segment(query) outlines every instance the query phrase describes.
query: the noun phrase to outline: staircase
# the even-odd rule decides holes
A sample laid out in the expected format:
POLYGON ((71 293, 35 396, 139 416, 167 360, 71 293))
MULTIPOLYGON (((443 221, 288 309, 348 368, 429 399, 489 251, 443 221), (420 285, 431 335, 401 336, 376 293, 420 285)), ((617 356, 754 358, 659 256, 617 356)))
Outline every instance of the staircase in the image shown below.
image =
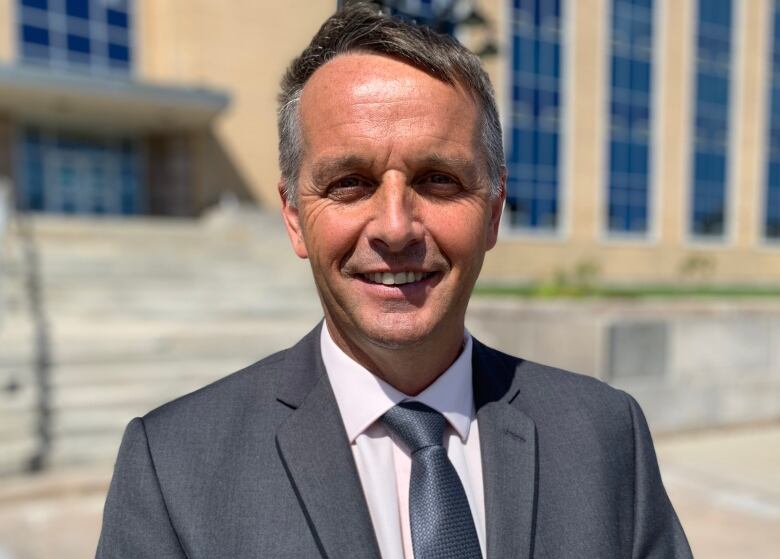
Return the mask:
POLYGON ((12 223, 0 251, 0 474, 78 464, 110 463, 114 458, 124 425, 131 419, 179 395, 187 393, 295 342, 317 322, 321 313, 307 263, 294 257, 279 216, 234 207, 218 210, 197 221, 143 218, 75 218, 36 216, 12 223), (30 277, 40 278, 38 313, 30 286, 30 277))

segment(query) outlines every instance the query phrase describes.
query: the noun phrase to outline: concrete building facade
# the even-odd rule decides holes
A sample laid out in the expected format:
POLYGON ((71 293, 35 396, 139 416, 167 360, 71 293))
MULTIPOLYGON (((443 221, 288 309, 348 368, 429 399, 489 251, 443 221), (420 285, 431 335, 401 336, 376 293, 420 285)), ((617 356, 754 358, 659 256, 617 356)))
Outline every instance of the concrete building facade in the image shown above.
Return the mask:
MULTIPOLYGON (((509 178, 506 212, 500 243, 486 258, 484 281, 539 281, 584 270, 604 282, 768 284, 780 280, 780 84, 780 3, 774 0, 475 0, 460 2, 460 10, 479 10, 498 46, 498 55, 485 60, 497 90, 504 125, 509 178)), ((239 0, 227 4, 210 0, 0 0, 0 174, 12 177, 20 208, 69 213, 139 213, 195 215, 227 192, 273 209, 277 203, 275 99, 283 69, 337 4, 335 0, 270 3, 239 0)), ((444 0, 408 0, 396 3, 423 20, 449 4, 444 0)), ((460 29, 457 34, 468 44, 470 30, 460 29)))
POLYGON ((510 180, 504 239, 486 261, 486 275, 492 279, 549 278, 560 272, 576 273, 578 267, 594 268, 604 281, 659 283, 691 282, 770 283, 780 279, 779 188, 774 139, 778 109, 774 70, 780 49, 780 4, 771 0, 651 0, 519 1, 500 3, 504 34, 504 73, 516 82, 504 88, 504 117, 510 180), (529 102, 528 84, 538 84, 529 102), (523 183, 510 177, 531 177, 523 183))

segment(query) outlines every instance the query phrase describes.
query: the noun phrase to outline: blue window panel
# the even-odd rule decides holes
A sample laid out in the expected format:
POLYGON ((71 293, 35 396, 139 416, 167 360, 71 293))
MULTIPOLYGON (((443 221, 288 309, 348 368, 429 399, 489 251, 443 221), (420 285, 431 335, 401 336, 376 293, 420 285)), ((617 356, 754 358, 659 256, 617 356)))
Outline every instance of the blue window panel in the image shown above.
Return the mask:
POLYGON ((515 85, 518 92, 517 95, 517 103, 514 109, 517 114, 522 114, 530 117, 534 115, 537 107, 536 90, 531 88, 515 85))
POLYGON ((109 25, 125 29, 129 28, 129 17, 127 12, 109 8, 106 11, 106 21, 109 25))
POLYGON ((508 166, 509 172, 507 202, 510 222, 513 226, 543 230, 557 227, 558 198, 559 128, 561 58, 560 29, 561 3, 556 0, 514 0, 511 25, 512 33, 511 121, 512 127, 509 135, 508 166))
POLYGON ((532 75, 535 73, 537 55, 536 54, 537 44, 535 40, 528 38, 515 36, 514 40, 513 65, 515 71, 532 75))
POLYGON ((76 17, 84 19, 89 19, 90 15, 90 9, 89 11, 90 4, 89 0, 66 0, 65 4, 66 8, 66 14, 72 17, 76 17))
POLYGON ((108 52, 109 58, 113 61, 119 61, 128 62, 130 59, 130 52, 128 47, 122 45, 118 45, 110 43, 108 46, 108 52))
POLYGON ((646 129, 650 118, 650 108, 647 103, 638 103, 630 106, 630 122, 635 132, 647 133, 646 129))
POLYGON ((607 229, 613 233, 646 234, 649 222, 649 160, 650 110, 652 99, 652 71, 653 1, 641 2, 635 0, 612 0, 611 40, 611 67, 609 164, 607 202, 607 229))
POLYGON ((18 0, 20 6, 18 27, 19 47, 22 60, 37 63, 45 62, 65 68, 87 66, 96 71, 120 70, 124 73, 129 70, 133 60, 132 51, 130 5, 129 0, 113 0, 106 2, 95 0, 58 0, 54 2, 42 0, 18 0), (52 13, 56 18, 57 26, 50 29, 43 23, 48 20, 35 10, 52 13), (107 38, 110 44, 95 41, 94 37, 107 38), (63 23, 65 34, 61 29, 63 23))
POLYGON ((512 128, 512 143, 510 153, 510 161, 528 165, 533 164, 534 156, 534 151, 533 132, 516 127, 512 128))
POLYGON ((629 172, 630 164, 630 146, 624 142, 618 142, 613 140, 610 144, 610 151, 611 171, 616 174, 624 174, 629 172))
POLYGON ((558 147, 557 134, 539 131, 537 134, 536 147, 537 145, 537 155, 535 163, 541 166, 552 167, 556 167, 557 163, 558 147))
POLYGON ((23 42, 31 44, 48 46, 50 43, 50 38, 49 31, 46 29, 29 25, 22 25, 22 38, 23 42))
POLYGON ((634 144, 630 146, 630 159, 629 172, 634 176, 646 177, 648 173, 648 146, 643 144, 634 144))
POLYGON ((558 77, 560 70, 560 48, 558 44, 548 41, 537 41, 537 52, 536 73, 543 76, 558 77))
POLYGON ((553 18, 559 18, 561 13, 560 0, 537 0, 536 9, 539 15, 539 19, 542 23, 553 18))
POLYGON ((701 23, 716 25, 724 27, 730 27, 731 23, 731 0, 699 0, 698 5, 699 15, 699 19, 701 23))
POLYGON ((630 124, 632 121, 632 106, 629 102, 613 98, 611 101, 611 108, 610 112, 612 119, 612 126, 618 134, 627 136, 630 131, 630 124))
POLYGON ((537 90, 534 99, 534 117, 544 119, 547 121, 553 121, 557 119, 559 110, 559 93, 555 91, 537 90))
POLYGON ((88 54, 90 53, 90 42, 89 38, 69 34, 67 37, 67 47, 69 51, 88 54))
POLYGON ((697 103, 708 103, 723 106, 728 106, 728 93, 729 83, 727 78, 720 76, 701 74, 698 76, 697 93, 697 103))
POLYGON ((771 116, 772 121, 780 121, 780 111, 775 111, 774 108, 780 108, 780 88, 772 88, 771 95, 771 105, 773 109, 771 116))
POLYGON ((780 3, 776 0, 773 3, 773 16, 772 75, 769 86, 770 104, 770 117, 768 135, 769 146, 767 160, 765 192, 764 198, 765 202, 763 220, 763 235, 768 239, 776 241, 780 240, 780 88, 778 84, 780 80, 780 3))
POLYGON ((86 137, 52 131, 43 136, 34 128, 28 128, 19 139, 19 152, 22 158, 20 169, 20 195, 17 199, 20 208, 38 211, 52 211, 62 213, 137 213, 143 210, 140 206, 141 178, 138 148, 135 140, 127 139, 121 142, 111 139, 86 137), (122 143, 128 144, 126 151, 122 143))
POLYGON ((626 90, 631 89, 631 59, 619 56, 612 56, 612 88, 618 88, 626 90))
POLYGON ((631 90, 641 92, 650 92, 650 76, 651 68, 650 63, 640 60, 634 60, 631 64, 631 90))
POLYGON ((732 4, 731 0, 698 0, 697 43, 696 93, 695 98, 693 169, 691 203, 691 230, 696 235, 711 237, 722 236, 726 228, 726 211, 727 197, 726 186, 728 157, 730 87, 732 4))

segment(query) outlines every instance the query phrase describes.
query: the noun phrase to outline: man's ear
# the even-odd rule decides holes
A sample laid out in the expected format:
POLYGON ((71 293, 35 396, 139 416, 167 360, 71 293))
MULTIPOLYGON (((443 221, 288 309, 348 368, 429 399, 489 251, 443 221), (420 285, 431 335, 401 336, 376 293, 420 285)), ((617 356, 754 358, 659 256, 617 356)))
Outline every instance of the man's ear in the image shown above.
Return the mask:
POLYGON ((500 191, 497 195, 491 196, 489 201, 490 221, 489 225, 490 229, 487 241, 487 250, 493 249, 497 241, 500 222, 507 194, 506 188, 507 172, 506 167, 502 167, 500 174, 500 191))
POLYGON ((305 244, 300 222, 298 209, 296 205, 291 204, 287 196, 287 188, 285 179, 281 179, 278 189, 282 205, 282 214, 288 235, 291 241, 294 251, 298 257, 303 259, 308 258, 308 252, 305 244))

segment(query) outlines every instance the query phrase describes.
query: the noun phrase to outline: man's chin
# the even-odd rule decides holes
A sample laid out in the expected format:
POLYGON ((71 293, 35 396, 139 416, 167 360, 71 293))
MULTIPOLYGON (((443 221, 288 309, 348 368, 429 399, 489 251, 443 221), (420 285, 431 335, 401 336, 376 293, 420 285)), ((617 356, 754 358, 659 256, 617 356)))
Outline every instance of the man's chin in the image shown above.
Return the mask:
POLYGON ((375 347, 392 350, 410 349, 431 341, 432 328, 426 326, 419 318, 409 317, 395 317, 385 323, 373 320, 371 324, 359 325, 357 329, 358 335, 375 347))

